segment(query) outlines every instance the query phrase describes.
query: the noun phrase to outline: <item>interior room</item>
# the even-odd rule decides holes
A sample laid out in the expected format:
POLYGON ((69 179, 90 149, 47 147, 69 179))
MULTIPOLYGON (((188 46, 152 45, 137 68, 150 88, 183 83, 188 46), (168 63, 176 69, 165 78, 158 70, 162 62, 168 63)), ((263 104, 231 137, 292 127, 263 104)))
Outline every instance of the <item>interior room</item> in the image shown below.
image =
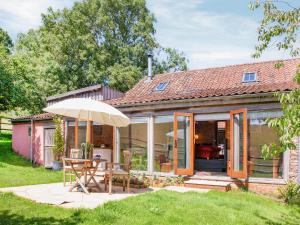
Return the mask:
POLYGON ((225 121, 219 121, 214 120, 210 121, 196 121, 195 124, 195 174, 200 175, 226 175, 227 169, 227 164, 229 144, 230 144, 229 139, 230 135, 229 124, 229 120, 225 121))

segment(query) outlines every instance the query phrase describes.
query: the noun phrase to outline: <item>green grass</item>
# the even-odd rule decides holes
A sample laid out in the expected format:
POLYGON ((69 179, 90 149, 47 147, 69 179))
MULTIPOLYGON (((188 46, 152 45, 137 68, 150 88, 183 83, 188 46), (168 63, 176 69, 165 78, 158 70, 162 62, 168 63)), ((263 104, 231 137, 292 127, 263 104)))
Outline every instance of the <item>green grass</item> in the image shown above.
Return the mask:
POLYGON ((62 180, 62 172, 55 172, 36 165, 32 165, 32 163, 22 157, 18 156, 17 154, 12 151, 11 144, 11 134, 7 133, 1 133, 0 136, 0 187, 5 187, 20 186, 25 185, 46 183, 61 182, 62 180))
MULTIPOLYGON (((84 224, 129 225, 133 224, 142 225, 170 225, 216 224, 229 225, 266 224, 271 225, 287 224, 285 225, 300 224, 300 207, 296 206, 289 206, 264 197, 249 192, 237 191, 233 191, 225 193, 215 191, 211 191, 207 193, 195 193, 197 192, 180 193, 162 190, 161 191, 149 193, 119 201, 115 201, 107 203, 93 210, 80 209, 80 210, 60 208, 44 204, 38 204, 32 201, 22 198, 16 196, 11 193, 0 193, 0 225, 7 225, 11 224, 16 225, 28 224, 32 225, 36 224, 40 225, 61 224, 84 224)), ((21 157, 16 155, 11 149, 10 134, 2 134, 0 137, 0 187, 14 186, 61 181, 61 173, 46 170, 41 167, 32 167, 31 163, 21 157)))
POLYGON ((206 193, 198 193, 194 192, 180 193, 162 190, 154 193, 149 193, 119 201, 110 202, 93 210, 84 210, 66 209, 37 203, 21 198, 17 197, 10 193, 0 193, 0 224, 40 224, 44 225, 53 224, 100 224, 127 225, 131 224, 144 225, 158 224, 165 225, 175 225, 212 224, 221 225, 271 224, 275 225, 284 224, 300 224, 300 208, 296 206, 288 206, 254 194, 240 191, 235 191, 224 193, 213 191, 206 193))

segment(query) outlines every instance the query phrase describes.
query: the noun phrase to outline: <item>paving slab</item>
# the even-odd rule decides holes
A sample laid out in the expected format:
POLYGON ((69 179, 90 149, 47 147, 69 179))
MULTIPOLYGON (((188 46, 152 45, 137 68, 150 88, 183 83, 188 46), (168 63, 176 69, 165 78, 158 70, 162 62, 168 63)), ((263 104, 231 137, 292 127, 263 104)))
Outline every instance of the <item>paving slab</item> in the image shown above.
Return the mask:
POLYGON ((101 186, 102 192, 91 192, 90 194, 86 194, 83 192, 76 192, 78 191, 69 192, 69 186, 64 187, 62 183, 55 183, 51 184, 44 184, 24 186, 18 187, 0 188, 0 192, 12 192, 18 196, 26 198, 34 201, 38 203, 42 203, 54 205, 63 207, 68 208, 94 208, 105 203, 109 201, 121 200, 127 198, 131 196, 136 196, 144 193, 151 192, 163 189, 180 192, 195 191, 202 192, 206 192, 209 190, 203 189, 172 186, 161 188, 149 188, 139 189, 131 188, 129 194, 127 191, 123 192, 122 187, 113 186, 113 192, 110 196, 107 192, 104 192, 104 185, 101 186))

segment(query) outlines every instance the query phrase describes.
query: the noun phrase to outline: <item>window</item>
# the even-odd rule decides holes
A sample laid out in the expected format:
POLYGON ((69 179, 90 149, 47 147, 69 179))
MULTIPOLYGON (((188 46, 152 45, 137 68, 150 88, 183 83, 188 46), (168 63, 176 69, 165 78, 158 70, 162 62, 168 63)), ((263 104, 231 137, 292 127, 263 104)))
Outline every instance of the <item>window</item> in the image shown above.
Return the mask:
POLYGON ((113 148, 113 144, 112 139, 113 141, 113 128, 112 126, 104 125, 101 124, 96 122, 93 122, 92 137, 92 142, 94 146, 94 148, 106 148, 111 149, 113 148))
POLYGON ((120 128, 120 147, 121 153, 120 158, 122 164, 124 161, 124 156, 123 151, 130 151, 132 154, 131 166, 133 170, 147 171, 148 156, 147 153, 148 139, 147 141, 148 136, 147 129, 148 129, 148 125, 147 118, 143 117, 139 117, 141 118, 131 118, 131 123, 129 126, 120 128))
POLYGON ((243 78, 243 82, 247 83, 248 82, 252 82, 257 81, 257 74, 254 72, 246 72, 248 73, 244 73, 243 78))
POLYGON ((165 90, 166 86, 167 88, 168 82, 162 82, 160 83, 156 86, 155 91, 161 91, 165 90))
POLYGON ((175 116, 172 115, 168 116, 159 116, 155 117, 154 122, 154 171, 157 172, 171 172, 173 169, 173 123, 174 117, 175 116))
POLYGON ((272 178, 283 178, 283 159, 282 155, 273 158, 263 159, 261 151, 263 144, 269 144, 274 143, 278 144, 279 137, 277 134, 275 129, 267 126, 266 122, 266 118, 273 118, 282 115, 282 112, 278 111, 262 111, 258 112, 248 112, 249 126, 250 147, 249 152, 249 177, 272 178))

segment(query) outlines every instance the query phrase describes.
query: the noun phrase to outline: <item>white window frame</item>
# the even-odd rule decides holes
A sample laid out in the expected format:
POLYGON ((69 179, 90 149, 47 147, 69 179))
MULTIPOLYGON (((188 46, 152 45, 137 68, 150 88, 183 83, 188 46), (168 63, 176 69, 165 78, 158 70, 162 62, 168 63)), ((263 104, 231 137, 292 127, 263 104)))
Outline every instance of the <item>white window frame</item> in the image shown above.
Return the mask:
POLYGON ((243 76, 242 82, 244 83, 248 83, 255 82, 257 81, 257 73, 255 72, 245 72, 244 71, 243 76), (250 76, 250 74, 254 74, 254 79, 252 80, 245 80, 246 76, 250 76))

